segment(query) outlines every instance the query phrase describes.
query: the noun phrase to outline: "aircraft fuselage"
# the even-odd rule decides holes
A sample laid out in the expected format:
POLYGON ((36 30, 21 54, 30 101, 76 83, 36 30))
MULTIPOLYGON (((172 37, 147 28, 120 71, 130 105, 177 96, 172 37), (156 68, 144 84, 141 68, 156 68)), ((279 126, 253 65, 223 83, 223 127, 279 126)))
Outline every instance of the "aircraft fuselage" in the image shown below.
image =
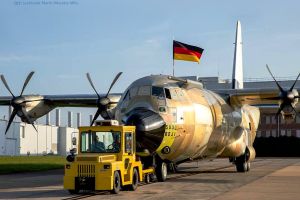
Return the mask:
POLYGON ((162 159, 177 163, 187 160, 221 156, 231 157, 235 157, 239 156, 245 152, 246 147, 252 147, 259 119, 259 112, 257 108, 252 106, 234 107, 230 106, 222 97, 215 93, 205 89, 199 84, 194 83, 186 84, 177 81, 171 80, 166 76, 159 75, 145 77, 133 82, 124 93, 115 111, 115 118, 120 121, 126 124, 132 124, 137 126, 137 138, 140 148, 146 148, 152 152, 156 152, 162 159))

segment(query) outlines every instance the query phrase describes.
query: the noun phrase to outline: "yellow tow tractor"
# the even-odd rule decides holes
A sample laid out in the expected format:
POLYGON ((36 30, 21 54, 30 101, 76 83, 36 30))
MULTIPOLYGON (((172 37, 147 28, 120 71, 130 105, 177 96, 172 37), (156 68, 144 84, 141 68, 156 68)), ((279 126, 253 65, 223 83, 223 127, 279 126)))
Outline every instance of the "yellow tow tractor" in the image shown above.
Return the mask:
MULTIPOLYGON (((116 120, 105 120, 96 122, 96 126, 79 127, 79 143, 76 150, 75 147, 67 158, 68 162, 65 166, 64 185, 64 189, 68 190, 71 194, 79 193, 80 190, 89 191, 109 190, 113 193, 118 193, 123 188, 134 190, 137 188, 140 181, 145 181, 147 184, 150 180, 150 176, 154 173, 154 168, 150 167, 146 169, 143 169, 143 165, 136 154, 135 127, 133 126, 120 126, 116 120), (76 156, 75 154, 78 148, 78 153, 76 156)), ((72 138, 73 145, 76 145, 76 138, 72 138)))

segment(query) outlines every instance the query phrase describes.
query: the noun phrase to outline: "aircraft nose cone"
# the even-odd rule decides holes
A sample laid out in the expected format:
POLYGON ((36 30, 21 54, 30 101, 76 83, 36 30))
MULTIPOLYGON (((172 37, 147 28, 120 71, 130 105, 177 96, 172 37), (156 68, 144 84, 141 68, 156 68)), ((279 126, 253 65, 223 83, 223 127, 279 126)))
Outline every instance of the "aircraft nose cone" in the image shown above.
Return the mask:
POLYGON ((132 125, 136 126, 136 134, 137 144, 138 142, 137 148, 143 149, 147 149, 151 152, 153 152, 158 148, 162 141, 164 136, 165 128, 165 122, 161 116, 157 113, 153 111, 146 108, 137 108, 130 111, 127 115, 127 119, 125 122, 126 125, 132 125))

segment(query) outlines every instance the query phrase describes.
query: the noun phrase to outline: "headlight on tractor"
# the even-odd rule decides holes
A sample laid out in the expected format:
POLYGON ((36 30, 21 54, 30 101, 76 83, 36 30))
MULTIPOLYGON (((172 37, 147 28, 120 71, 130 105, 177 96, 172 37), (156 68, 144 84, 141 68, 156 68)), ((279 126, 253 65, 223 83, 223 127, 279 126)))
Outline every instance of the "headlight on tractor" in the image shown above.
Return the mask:
POLYGON ((103 169, 108 170, 106 169, 110 169, 110 165, 107 165, 107 164, 103 166, 103 169))

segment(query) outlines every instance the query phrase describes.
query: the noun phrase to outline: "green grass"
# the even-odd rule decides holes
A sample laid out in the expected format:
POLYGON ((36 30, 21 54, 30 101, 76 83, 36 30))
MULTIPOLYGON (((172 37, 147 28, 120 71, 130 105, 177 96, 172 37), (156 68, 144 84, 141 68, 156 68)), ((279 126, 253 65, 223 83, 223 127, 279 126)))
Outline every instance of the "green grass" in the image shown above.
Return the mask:
POLYGON ((46 170, 57 169, 64 169, 64 164, 68 161, 66 161, 65 157, 61 156, 0 156, 0 174, 6 174, 24 172, 42 171, 46 170))

